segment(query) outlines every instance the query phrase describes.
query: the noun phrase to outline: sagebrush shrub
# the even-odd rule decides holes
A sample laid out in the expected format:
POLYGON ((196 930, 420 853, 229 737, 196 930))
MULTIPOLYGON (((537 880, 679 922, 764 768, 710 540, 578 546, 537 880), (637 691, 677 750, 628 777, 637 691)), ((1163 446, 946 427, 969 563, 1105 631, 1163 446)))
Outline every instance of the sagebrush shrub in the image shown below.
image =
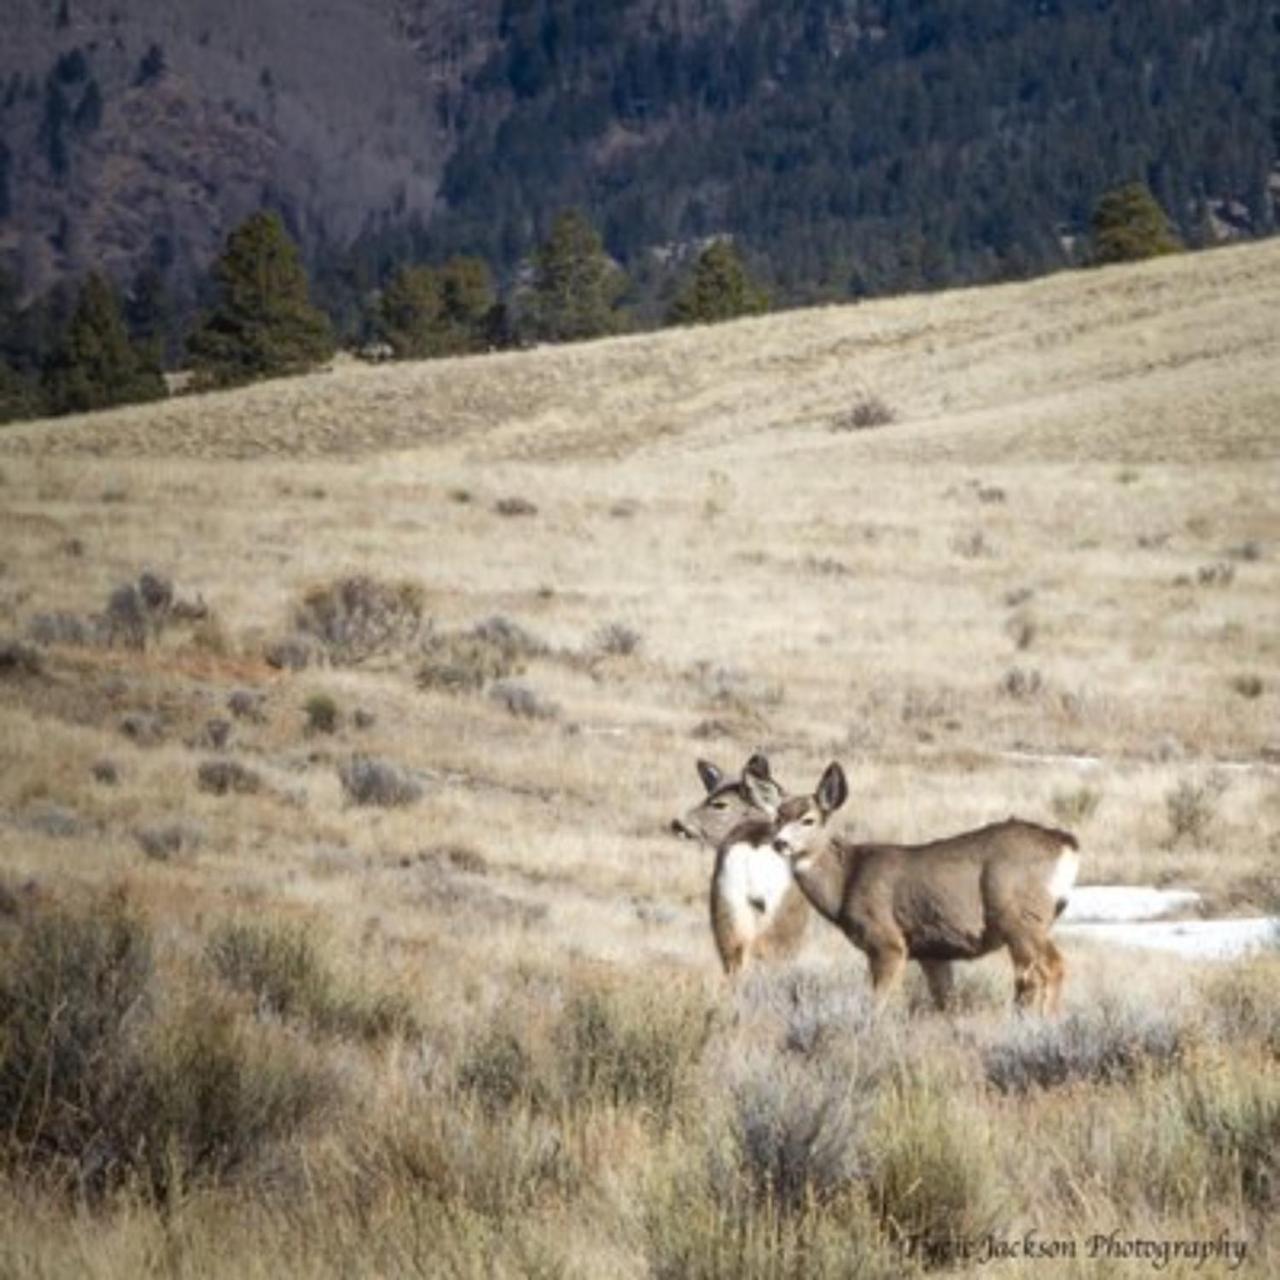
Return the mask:
POLYGON ((1048 1089, 1075 1083, 1105 1083, 1131 1079, 1142 1071, 1173 1068, 1181 1061, 1191 1045, 1191 1033, 1175 1012, 1107 1002, 1085 1011, 1071 1013, 1057 1022, 1012 1021, 982 1052, 987 1081, 1001 1093, 1022 1093, 1034 1088, 1048 1089))
POLYGON ((324 959, 313 936, 303 926, 265 922, 226 921, 210 935, 204 954, 214 972, 233 989, 252 996, 260 1014, 288 1021, 304 1022, 321 1033, 355 1036, 369 1041, 396 1032, 410 1032, 416 1024, 411 1010, 402 998, 387 992, 371 991, 340 983, 324 959))
POLYGON ((412 804, 421 798, 423 791, 421 783, 401 767, 379 759, 357 754, 338 766, 339 777, 345 792, 351 802, 362 806, 397 807, 412 804))
POLYGON ((362 574, 311 588, 294 611, 294 631, 318 644, 331 664, 342 666, 356 665, 376 655, 410 648, 419 640, 424 628, 424 593, 418 584, 405 581, 388 584, 362 574))
POLYGON ((637 1106, 661 1123, 668 1123, 691 1089, 693 1070, 702 1053, 710 1031, 710 1008, 696 991, 631 991, 590 987, 573 994, 566 1006, 555 1033, 563 1089, 568 1100, 579 1105, 593 1102, 637 1106))
POLYGON ((149 1016, 154 965, 150 932, 122 894, 114 894, 81 910, 55 905, 34 909, 0 950, 0 1114, 5 1117, 2 1138, 26 1162, 64 1161, 88 1171, 113 1128, 113 1114, 133 1075, 130 1024, 149 1016))
POLYGON ((220 759, 202 762, 197 769, 197 786, 201 791, 220 796, 232 793, 246 795, 256 794, 263 789, 263 780, 256 771, 233 760, 220 759))
POLYGON ((518 623, 496 614, 466 630, 429 634, 423 643, 424 659, 416 673, 419 687, 454 693, 476 692, 492 681, 498 681, 522 672, 527 660, 547 654, 547 646, 518 623))
POLYGON ((307 698, 304 708, 307 732, 314 734, 334 734, 339 726, 340 714, 338 706, 334 698, 328 694, 316 693, 307 698))
POLYGON ((168 1201, 191 1183, 231 1177, 276 1140, 291 1133, 334 1095, 332 1082, 292 1041, 255 1035, 206 991, 195 990, 162 999, 149 926, 121 893, 112 892, 75 907, 38 903, 24 908, 0 947, 0 1113, 7 1119, 0 1135, 0 1163, 25 1173, 51 1172, 66 1189, 96 1195, 123 1184, 158 1201, 168 1201))
POLYGON ((737 1065, 730 1085, 734 1170, 757 1201, 770 1203, 786 1213, 798 1213, 826 1201, 866 1174, 868 1169, 867 1129, 873 1092, 859 1087, 863 1082, 842 1070, 822 1070, 816 1062, 802 1063, 775 1054, 757 1055, 737 1065))

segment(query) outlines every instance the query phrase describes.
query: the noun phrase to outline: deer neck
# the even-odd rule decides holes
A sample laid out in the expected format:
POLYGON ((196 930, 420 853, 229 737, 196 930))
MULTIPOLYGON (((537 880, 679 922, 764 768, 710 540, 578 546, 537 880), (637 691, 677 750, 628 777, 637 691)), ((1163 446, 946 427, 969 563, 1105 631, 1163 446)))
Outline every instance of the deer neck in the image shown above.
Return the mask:
POLYGON ((802 891, 813 907, 829 921, 837 921, 843 903, 846 877, 843 857, 834 839, 828 838, 822 845, 796 860, 793 865, 794 876, 802 891))

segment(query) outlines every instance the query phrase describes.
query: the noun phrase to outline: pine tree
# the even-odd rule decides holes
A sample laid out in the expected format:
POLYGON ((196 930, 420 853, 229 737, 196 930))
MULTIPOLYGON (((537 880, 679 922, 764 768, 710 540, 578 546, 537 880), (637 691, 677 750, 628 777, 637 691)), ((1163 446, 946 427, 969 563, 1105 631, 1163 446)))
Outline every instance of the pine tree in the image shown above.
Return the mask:
POLYGON ((0 361, 0 423, 39 416, 43 406, 39 385, 34 378, 27 376, 4 361, 0 361))
POLYGON ((335 349, 330 320, 309 302, 307 277, 297 250, 278 215, 265 210, 250 217, 230 234, 225 251, 212 269, 221 299, 188 340, 188 349, 200 384, 227 386, 260 378, 301 372, 329 358, 335 349))
POLYGON ((1092 217, 1092 265, 1134 261, 1181 251, 1184 246, 1173 231, 1165 214, 1144 183, 1133 182, 1106 192, 1098 201, 1092 217))
POLYGON ((492 275, 486 262, 475 257, 456 257, 444 263, 439 272, 440 294, 443 314, 451 351, 459 353, 482 350, 489 344, 489 329, 496 301, 492 275))
POLYGON ((576 341, 615 332, 622 326, 616 303, 626 286, 626 277, 605 252, 599 235, 582 213, 572 209, 558 216, 548 237, 535 253, 533 282, 523 301, 522 328, 534 339, 555 342, 576 341))
POLYGON ((140 354, 129 339, 115 293, 104 277, 94 272, 85 279, 64 336, 47 364, 44 379, 48 411, 55 414, 87 411, 118 404, 161 399, 167 394, 164 380, 155 365, 140 354))
POLYGON ((700 254, 691 277, 668 311, 668 324, 710 323, 745 315, 760 314, 768 309, 769 299, 765 291, 752 282, 734 245, 729 240, 717 240, 700 254))
POLYGON ((486 263, 476 258, 454 258, 437 270, 426 266, 406 266, 399 269, 384 291, 378 307, 378 329, 400 358, 418 358, 467 353, 483 349, 488 343, 487 327, 495 302, 492 280, 486 263))

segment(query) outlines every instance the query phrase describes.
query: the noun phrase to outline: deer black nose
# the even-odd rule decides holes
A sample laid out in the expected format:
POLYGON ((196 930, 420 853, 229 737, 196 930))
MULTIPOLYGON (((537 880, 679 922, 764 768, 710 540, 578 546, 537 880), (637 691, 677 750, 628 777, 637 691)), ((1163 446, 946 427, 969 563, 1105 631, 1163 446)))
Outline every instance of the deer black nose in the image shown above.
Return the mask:
POLYGON ((781 854, 785 854, 789 851, 788 846, 785 840, 780 838, 773 841, 773 850, 781 854))
POLYGON ((670 825, 670 829, 672 833, 683 838, 691 838, 691 832, 684 825, 680 819, 673 819, 670 825))

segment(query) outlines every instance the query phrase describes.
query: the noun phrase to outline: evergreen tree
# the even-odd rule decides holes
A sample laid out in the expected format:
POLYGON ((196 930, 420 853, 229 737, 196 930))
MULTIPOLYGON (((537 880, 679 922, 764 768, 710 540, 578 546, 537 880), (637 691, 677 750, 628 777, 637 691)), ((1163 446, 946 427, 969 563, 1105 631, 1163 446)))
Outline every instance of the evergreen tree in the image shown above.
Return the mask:
POLYGON ((43 407, 43 401, 38 381, 4 362, 0 362, 0 423, 39 416, 43 407))
POLYGON ((752 282, 734 245, 729 240, 717 240, 702 252, 685 287, 677 296, 668 313, 668 322, 674 324, 708 323, 746 315, 760 314, 768 309, 769 301, 766 292, 752 282))
POLYGON ((48 411, 55 414, 86 411, 118 404, 162 399, 167 389, 157 368, 140 354, 129 339, 115 293, 104 277, 94 272, 85 279, 62 341, 45 369, 45 387, 48 411))
POLYGON ((260 378, 301 372, 330 357, 335 347, 329 319, 309 302, 307 277, 296 248, 277 213, 264 211, 251 216, 230 234, 225 251, 212 269, 221 299, 188 340, 188 349, 200 383, 230 386, 260 378))
POLYGON ((618 331, 621 319, 615 303, 626 286, 626 277, 605 252, 599 235, 581 212, 572 209, 558 216, 547 239, 535 252, 533 281, 523 300, 522 329, 535 339, 554 342, 576 341, 618 331))
POLYGON ((1141 260, 1180 251, 1183 247, 1160 206, 1144 183, 1133 182, 1106 192, 1098 201, 1092 217, 1092 248, 1091 261, 1094 265, 1141 260))
POLYGON ((131 337, 141 353, 158 369, 172 367, 180 350, 181 340, 173 299, 162 270, 153 264, 143 267, 135 277, 124 301, 124 316, 131 337))
POLYGON ((482 350, 490 343, 489 331, 496 302, 492 275, 486 262, 474 257, 456 257, 445 263, 438 272, 442 312, 451 351, 460 353, 482 350))
POLYGON ((400 358, 419 358, 466 353, 483 349, 488 343, 488 324, 495 302, 492 280, 486 263, 474 258, 454 258, 438 269, 425 266, 406 266, 397 271, 383 293, 378 307, 378 329, 400 358))

